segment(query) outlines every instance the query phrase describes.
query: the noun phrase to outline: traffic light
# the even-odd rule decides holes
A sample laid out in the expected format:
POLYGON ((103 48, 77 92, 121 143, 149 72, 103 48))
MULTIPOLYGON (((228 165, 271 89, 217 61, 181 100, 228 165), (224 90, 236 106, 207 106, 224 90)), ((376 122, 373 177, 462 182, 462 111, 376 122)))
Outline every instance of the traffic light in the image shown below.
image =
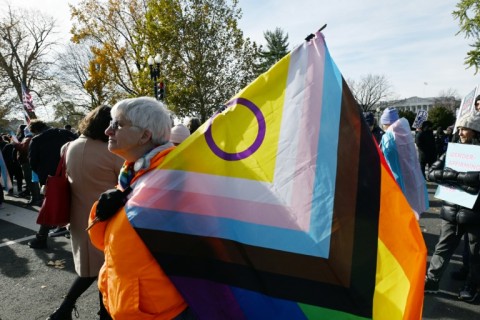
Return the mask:
POLYGON ((163 100, 165 97, 165 85, 163 81, 161 81, 158 85, 158 98, 159 100, 163 100))

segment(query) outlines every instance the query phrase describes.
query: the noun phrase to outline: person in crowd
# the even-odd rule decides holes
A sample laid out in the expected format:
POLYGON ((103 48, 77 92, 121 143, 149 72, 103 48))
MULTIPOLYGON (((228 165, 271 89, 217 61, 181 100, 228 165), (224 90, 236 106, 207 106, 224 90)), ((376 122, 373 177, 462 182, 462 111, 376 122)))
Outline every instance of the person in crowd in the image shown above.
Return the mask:
MULTIPOLYGON (((29 160, 31 168, 38 177, 41 186, 45 186, 48 175, 54 176, 60 159, 61 155, 60 150, 64 144, 75 139, 75 135, 69 131, 63 129, 53 128, 49 127, 46 123, 38 119, 34 119, 30 122, 29 129, 34 136, 30 142, 29 151, 29 160)), ((45 249, 47 246, 48 231, 53 227, 51 226, 41 225, 35 239, 29 242, 29 247, 36 249, 45 249)), ((34 199, 33 196, 30 205, 41 205, 41 199, 34 199)))
POLYGON ((448 142, 448 138, 444 132, 442 126, 438 126, 434 136, 435 140, 435 147, 436 151, 437 159, 444 153, 445 153, 447 148, 448 142))
POLYGON ((67 125, 64 125, 64 129, 71 132, 77 136, 78 137, 79 135, 77 131, 69 124, 65 124, 67 125))
POLYGON ((19 194, 20 197, 31 197, 32 201, 35 201, 41 199, 40 194, 40 189, 38 183, 34 183, 32 180, 32 171, 28 157, 29 148, 31 140, 33 135, 28 128, 24 125, 19 125, 17 132, 18 142, 14 143, 15 148, 18 161, 21 166, 26 185, 25 191, 19 194))
POLYGON ((109 138, 108 149, 125 160, 119 176, 118 188, 104 192, 92 208, 90 215, 90 237, 93 244, 105 253, 105 262, 100 271, 98 281, 104 304, 110 315, 115 319, 195 319, 183 298, 163 271, 130 223, 126 214, 129 192, 135 193, 137 186, 163 161, 165 156, 175 148, 170 141, 171 122, 168 112, 162 103, 152 98, 141 97, 123 100, 114 105, 111 112, 112 122, 105 132, 109 138))
POLYGON ((450 142, 454 142, 453 139, 454 138, 453 131, 453 126, 448 126, 446 130, 445 135, 447 141, 447 145, 450 142))
MULTIPOLYGON (((0 181, 0 210, 3 209, 4 209, 4 204, 3 206, 4 199, 3 186, 1 182, 1 179, 0 181)), ((1 171, 0 173, 0 179, 1 177, 1 171)))
POLYGON ((428 164, 428 168, 430 168, 437 158, 436 149, 435 139, 432 128, 432 123, 427 120, 422 123, 419 133, 416 135, 415 142, 417 146, 422 175, 426 178, 425 171, 428 164))
POLYGON ((177 124, 179 125, 174 126, 171 131, 170 142, 174 144, 173 145, 177 146, 187 138, 191 135, 189 129, 182 124, 177 124))
POLYGON ((4 154, 3 153, 3 148, 8 144, 10 140, 7 135, 7 139, 5 139, 6 134, 2 134, 0 137, 0 153, 4 154))
POLYGON ((93 110, 80 122, 79 129, 80 134, 79 138, 69 144, 66 155, 66 162, 67 174, 70 185, 71 195, 70 227, 72 251, 77 276, 60 306, 48 319, 55 320, 72 319, 71 315, 77 300, 91 285, 97 278, 99 270, 104 261, 103 252, 95 248, 91 243, 87 232, 88 218, 90 210, 93 204, 104 191, 110 189, 116 185, 119 172, 123 162, 121 158, 108 151, 108 138, 104 132, 111 122, 110 106, 99 106, 93 110))
POLYGON ((193 117, 194 118, 190 118, 187 124, 187 128, 189 129, 191 135, 192 134, 201 126, 201 124, 200 119, 193 117))
MULTIPOLYGON (((440 235, 430 262, 425 281, 425 292, 437 292, 439 288, 439 282, 453 254, 465 233, 468 237, 469 253, 469 263, 468 274, 463 287, 459 293, 458 298, 471 303, 477 298, 480 281, 480 201, 478 197, 472 209, 455 204, 443 201, 440 213, 442 220, 440 235)), ((458 172, 445 166, 445 155, 442 155, 439 160, 435 162, 429 172, 429 180, 476 195, 480 189, 480 171, 458 172)), ((457 124, 460 138, 459 143, 465 144, 480 145, 480 115, 470 114, 461 118, 457 124)))
MULTIPOLYGON (((8 192, 8 190, 10 190, 12 185, 11 182, 8 172, 7 167, 3 158, 2 152, 0 152, 0 182, 1 188, 0 186, 0 191, 2 194, 2 199, 4 199, 4 195, 3 192, 4 190, 8 192)), ((0 140, 3 141, 3 135, 0 140)))
MULTIPOLYGON (((4 209, 4 207, 3 203, 5 199, 4 196, 2 181, 2 170, 0 170, 0 209, 4 209)), ((4 163, 2 155, 0 151, 0 166, 4 163)))
POLYGON ((371 112, 364 112, 364 117, 369 127, 372 134, 377 142, 377 144, 379 144, 384 133, 384 131, 376 124, 376 120, 373 113, 371 112))
POLYGON ((476 97, 474 103, 474 107, 476 112, 480 112, 480 95, 476 95, 478 96, 476 97))
POLYGON ((402 190, 411 207, 414 211, 418 220, 421 214, 429 209, 429 205, 428 194, 425 180, 422 175, 409 123, 405 118, 399 118, 397 109, 388 107, 384 111, 380 119, 381 124, 385 133, 382 137, 380 147, 396 181, 402 190))
POLYGON ((23 175, 22 170, 20 164, 17 159, 13 139, 9 136, 4 136, 4 140, 8 143, 2 148, 2 154, 8 170, 12 186, 12 188, 8 190, 8 195, 14 195, 14 191, 13 189, 14 183, 16 180, 17 189, 17 193, 22 193, 23 185, 23 175))
MULTIPOLYGON (((469 260, 470 256, 469 251, 470 251, 469 246, 468 235, 469 234, 465 233, 463 238, 464 244, 462 255, 462 266, 457 270, 451 271, 451 278, 458 281, 465 281, 469 272, 469 260)), ((444 152, 446 152, 448 145, 448 143, 452 142, 454 143, 459 142, 459 137, 458 130, 453 134, 454 125, 452 125, 447 127, 446 131, 445 138, 446 147, 444 152)), ((443 154, 439 154, 438 157, 439 157, 443 154)))

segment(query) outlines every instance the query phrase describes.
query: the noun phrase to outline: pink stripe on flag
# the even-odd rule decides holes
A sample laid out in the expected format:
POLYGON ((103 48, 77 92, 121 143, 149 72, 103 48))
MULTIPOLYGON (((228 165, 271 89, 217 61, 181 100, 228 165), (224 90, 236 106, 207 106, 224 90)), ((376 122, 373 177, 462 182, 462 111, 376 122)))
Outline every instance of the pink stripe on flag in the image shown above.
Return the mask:
POLYGON ((301 211, 302 215, 298 215, 298 222, 302 230, 309 230, 310 223, 314 181, 316 172, 315 171, 317 159, 318 145, 322 107, 323 83, 324 71, 325 49, 324 45, 318 47, 317 42, 313 42, 304 43, 305 47, 314 45, 316 50, 308 50, 308 66, 305 78, 302 112, 299 125, 299 131, 298 150, 296 162, 296 172, 298 173, 293 181, 292 206, 296 213, 301 211))
POLYGON ((300 230, 299 224, 294 220, 295 216, 291 214, 291 208, 283 206, 256 202, 203 194, 191 192, 150 188, 142 188, 133 194, 127 205, 184 213, 232 219, 245 222, 282 228, 296 230, 300 230))

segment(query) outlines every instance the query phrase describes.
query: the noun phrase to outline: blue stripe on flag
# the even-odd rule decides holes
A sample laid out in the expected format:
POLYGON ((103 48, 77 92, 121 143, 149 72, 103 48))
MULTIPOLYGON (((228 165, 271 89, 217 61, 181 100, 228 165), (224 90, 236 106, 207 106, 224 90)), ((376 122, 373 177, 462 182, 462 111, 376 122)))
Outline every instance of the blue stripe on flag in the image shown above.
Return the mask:
POLYGON ((320 124, 320 132, 318 144, 318 154, 316 167, 314 187, 312 197, 312 203, 310 227, 310 234, 315 240, 324 239, 321 243, 327 247, 323 250, 327 250, 330 246, 331 229, 332 225, 335 187, 337 166, 337 155, 342 96, 342 75, 333 61, 327 48, 325 48, 325 67, 323 84, 322 109, 320 124))
POLYGON ((156 230, 181 233, 200 236, 215 237, 239 242, 244 244, 295 253, 325 258, 328 256, 328 248, 324 243, 329 241, 329 237, 323 238, 316 241, 306 232, 256 224, 218 217, 213 217, 179 212, 132 206, 125 207, 129 221, 134 227, 152 230, 156 230))

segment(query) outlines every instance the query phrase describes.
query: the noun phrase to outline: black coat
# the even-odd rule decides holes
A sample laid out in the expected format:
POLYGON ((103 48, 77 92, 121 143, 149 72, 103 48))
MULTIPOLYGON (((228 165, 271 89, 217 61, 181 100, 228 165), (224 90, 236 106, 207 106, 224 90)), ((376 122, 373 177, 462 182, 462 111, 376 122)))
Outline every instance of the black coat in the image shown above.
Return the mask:
POLYGON ((438 132, 435 136, 435 140, 436 150, 437 155, 441 155, 446 152, 447 147, 449 140, 448 142, 448 137, 444 134, 438 134, 438 132))
POLYGON ((29 150, 29 159, 32 170, 38 175, 40 184, 45 185, 48 175, 54 175, 60 159, 60 151, 62 146, 66 143, 75 139, 76 135, 67 130, 54 128, 50 128, 33 138, 30 143, 29 150))
MULTIPOLYGON (((463 190, 472 194, 477 194, 480 189, 480 171, 462 172, 457 172, 449 168, 445 168, 445 160, 446 154, 443 154, 430 168, 428 177, 430 181, 440 184, 463 190)), ((467 208, 450 202, 444 201, 440 211, 440 215, 443 219, 455 224, 469 224, 480 225, 480 201, 478 197, 472 209, 467 208)))
POLYGON ((420 162, 428 163, 432 163, 436 160, 437 156, 436 151, 435 138, 431 129, 426 131, 420 131, 416 136, 415 142, 418 148, 419 158, 420 162))
POLYGON ((373 130, 371 131, 373 136, 374 136, 376 141, 377 141, 377 144, 380 144, 382 137, 385 132, 377 126, 374 126, 373 130))

